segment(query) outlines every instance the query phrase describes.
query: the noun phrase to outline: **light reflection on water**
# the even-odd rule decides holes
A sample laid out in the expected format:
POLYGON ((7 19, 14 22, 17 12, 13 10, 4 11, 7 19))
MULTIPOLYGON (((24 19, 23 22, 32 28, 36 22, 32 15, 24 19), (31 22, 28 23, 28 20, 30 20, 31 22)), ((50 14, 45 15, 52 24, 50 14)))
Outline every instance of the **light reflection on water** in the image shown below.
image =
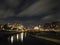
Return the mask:
POLYGON ((17 36, 17 42, 19 38, 19 37, 18 33, 17 36))
POLYGON ((21 33, 21 42, 23 42, 23 34, 25 33, 21 33))
POLYGON ((13 43, 13 36, 11 36, 11 43, 13 43))
POLYGON ((23 42, 23 40, 26 36, 26 33, 23 33, 22 31, 22 33, 14 35, 8 37, 8 41, 12 43, 20 41, 23 42))

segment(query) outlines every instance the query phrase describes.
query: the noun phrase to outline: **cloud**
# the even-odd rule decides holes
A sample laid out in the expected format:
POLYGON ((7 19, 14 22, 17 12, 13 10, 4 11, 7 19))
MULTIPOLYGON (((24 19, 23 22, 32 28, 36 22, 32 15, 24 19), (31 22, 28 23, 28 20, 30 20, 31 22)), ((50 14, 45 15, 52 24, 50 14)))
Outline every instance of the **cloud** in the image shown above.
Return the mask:
POLYGON ((24 21, 28 23, 33 23, 36 22, 36 23, 44 23, 44 22, 57 21, 57 20, 60 21, 60 1, 59 0, 0 0, 1 3, 0 3, 0 20, 1 20, 1 22, 5 22, 5 19, 9 20, 9 17, 11 20, 13 19, 13 21, 12 21, 13 22, 13 21, 16 21, 17 22, 17 21, 19 22, 19 21, 24 21), (12 19, 10 17, 14 17, 15 16, 20 18, 15 18, 15 19, 13 18, 12 19), (21 17, 22 17, 22 18, 21 17), (15 20, 16 19, 16 20, 15 20))
POLYGON ((17 0, 0 0, 0 19, 6 18, 14 15, 15 13, 14 14, 14 9, 12 8, 14 8, 18 5, 19 1, 17 0))
POLYGON ((55 17, 52 15, 46 15, 48 16, 45 16, 41 19, 44 20, 51 20, 55 17))
POLYGON ((20 4, 18 3, 21 3, 21 0, 20 1, 18 0, 6 0, 5 4, 6 2, 8 6, 14 8, 12 7, 16 7, 20 4))
POLYGON ((14 12, 11 10, 0 10, 0 18, 6 18, 14 15, 14 12))
POLYGON ((36 15, 48 12, 50 9, 51 11, 51 8, 55 7, 57 4, 55 2, 51 2, 51 0, 40 0, 30 6, 26 9, 18 14, 19 17, 20 15, 23 16, 25 15, 28 16, 36 15))
POLYGON ((43 17, 42 17, 40 21, 42 22, 40 23, 46 23, 56 21, 60 21, 60 13, 56 14, 51 15, 53 14, 50 15, 47 15, 43 17))
MULTIPOLYGON (((26 1, 22 0, 2 0, 4 1, 0 0, 1 4, 0 2, 0 18, 8 18, 10 16, 17 16, 18 13, 22 11, 30 5, 36 1, 34 0, 24 0, 26 1)), ((21 16, 21 15, 20 14, 20 16, 21 16)))

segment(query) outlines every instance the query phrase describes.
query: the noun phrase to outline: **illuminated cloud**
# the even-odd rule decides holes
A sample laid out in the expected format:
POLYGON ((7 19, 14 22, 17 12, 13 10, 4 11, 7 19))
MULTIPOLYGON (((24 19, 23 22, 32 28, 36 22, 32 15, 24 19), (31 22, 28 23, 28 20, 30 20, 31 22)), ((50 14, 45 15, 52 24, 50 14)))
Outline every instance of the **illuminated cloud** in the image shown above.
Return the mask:
POLYGON ((42 20, 50 20, 54 18, 53 15, 50 15, 43 17, 42 20))
POLYGON ((34 22, 39 23, 47 22, 51 21, 49 22, 54 21, 60 21, 60 0, 0 0, 0 22, 4 22, 5 24, 6 20, 8 22, 12 20, 14 20, 12 22, 16 21, 17 22, 23 21, 24 22, 25 21, 27 23, 36 23, 34 22))
POLYGON ((0 10, 0 18, 6 18, 14 15, 14 12, 11 10, 6 10, 8 11, 4 10, 0 10))
POLYGON ((18 0, 6 0, 5 4, 6 2, 8 6, 11 7, 15 7, 19 5, 20 2, 21 4, 21 0, 20 1, 18 0))
POLYGON ((50 9, 51 11, 51 8, 56 7, 54 6, 58 5, 53 2, 50 1, 52 0, 40 0, 36 2, 23 11, 18 14, 18 16, 29 16, 36 15, 49 12, 50 9))

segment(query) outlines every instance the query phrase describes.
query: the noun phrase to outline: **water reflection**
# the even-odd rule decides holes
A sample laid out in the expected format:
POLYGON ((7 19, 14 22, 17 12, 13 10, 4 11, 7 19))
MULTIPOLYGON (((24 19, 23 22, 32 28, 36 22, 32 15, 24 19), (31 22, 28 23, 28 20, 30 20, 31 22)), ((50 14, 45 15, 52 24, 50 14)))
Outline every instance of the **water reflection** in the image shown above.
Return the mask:
POLYGON ((28 33, 23 33, 22 31, 22 33, 14 35, 8 37, 8 41, 12 43, 20 41, 23 42, 23 38, 25 38, 27 34, 28 33))
POLYGON ((23 42, 23 34, 25 33, 21 33, 21 42, 23 42))
POLYGON ((18 33, 17 36, 17 42, 19 38, 19 37, 18 33))
POLYGON ((11 36, 11 43, 13 43, 13 36, 11 36))
POLYGON ((24 37, 28 36, 27 35, 27 33, 24 33, 24 37))

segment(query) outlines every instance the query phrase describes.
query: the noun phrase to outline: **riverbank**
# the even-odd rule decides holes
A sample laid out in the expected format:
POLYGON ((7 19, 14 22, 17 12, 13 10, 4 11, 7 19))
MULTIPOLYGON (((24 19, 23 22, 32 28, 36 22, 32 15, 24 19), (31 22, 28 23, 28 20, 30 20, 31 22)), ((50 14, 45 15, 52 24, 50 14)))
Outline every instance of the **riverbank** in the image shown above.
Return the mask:
POLYGON ((30 34, 31 36, 36 38, 45 40, 50 41, 54 43, 60 44, 60 33, 58 32, 34 32, 36 33, 31 32, 30 34))
POLYGON ((57 39, 60 40, 60 33, 58 32, 30 32, 30 34, 34 35, 41 36, 49 38, 57 39))
POLYGON ((35 35, 42 36, 50 38, 56 39, 60 40, 60 33, 58 32, 59 33, 55 32, 40 32, 42 33, 38 33, 35 35))
POLYGON ((46 37, 42 36, 33 35, 31 36, 36 38, 45 40, 50 41, 54 43, 60 44, 60 40, 51 38, 46 37))

